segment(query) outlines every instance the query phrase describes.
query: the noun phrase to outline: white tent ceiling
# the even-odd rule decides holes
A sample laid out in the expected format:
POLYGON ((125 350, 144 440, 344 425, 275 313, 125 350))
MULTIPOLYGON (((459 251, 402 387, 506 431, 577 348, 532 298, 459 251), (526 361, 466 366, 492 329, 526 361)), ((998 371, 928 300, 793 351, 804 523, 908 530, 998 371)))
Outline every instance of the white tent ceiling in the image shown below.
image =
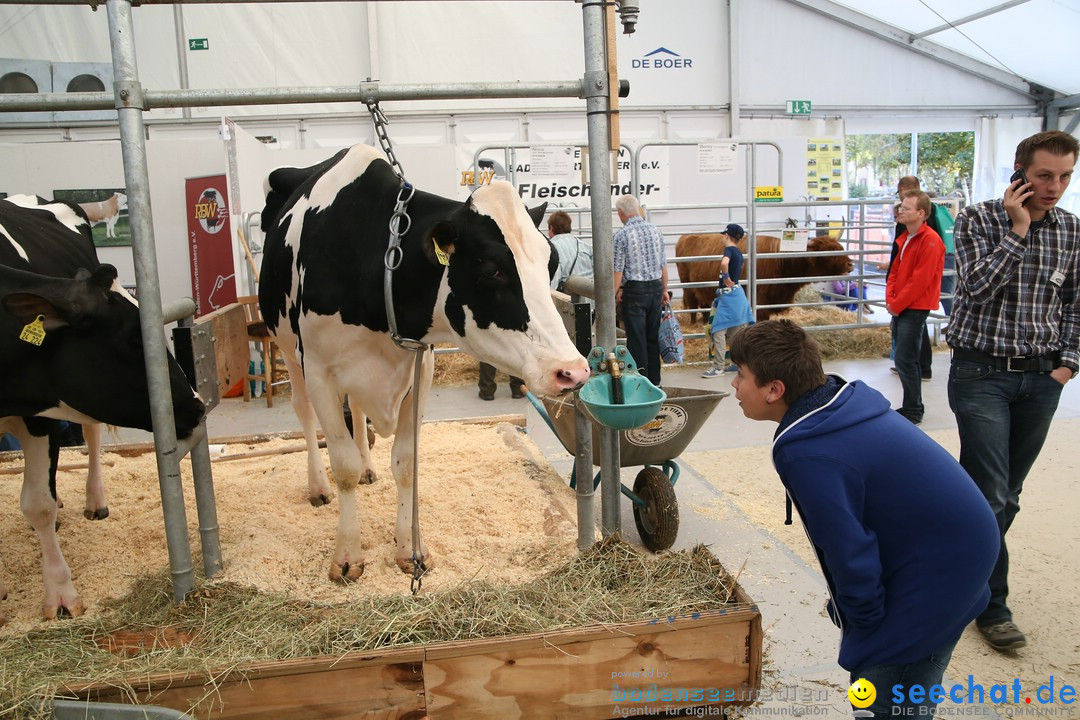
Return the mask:
POLYGON ((951 50, 1025 80, 1066 95, 1080 94, 1080 72, 1075 61, 1074 51, 1080 34, 1080 3, 1075 0, 855 0, 840 0, 830 5, 841 5, 900 29, 911 36, 910 42, 926 42, 951 50))

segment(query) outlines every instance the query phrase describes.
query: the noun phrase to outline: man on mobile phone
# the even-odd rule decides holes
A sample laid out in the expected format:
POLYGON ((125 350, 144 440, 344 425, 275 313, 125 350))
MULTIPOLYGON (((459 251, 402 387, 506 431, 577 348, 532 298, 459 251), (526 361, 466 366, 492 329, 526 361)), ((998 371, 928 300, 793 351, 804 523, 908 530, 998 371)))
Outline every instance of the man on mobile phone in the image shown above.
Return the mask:
POLYGON ((1009 559, 1004 537, 1018 511, 1022 486, 1042 447, 1064 385, 1077 375, 1080 357, 1080 219, 1056 206, 1070 183, 1080 146, 1074 136, 1051 130, 1028 137, 1017 145, 1014 168, 1026 172, 1027 183, 1021 178, 1010 183, 1002 198, 965 207, 956 218, 955 235, 958 283, 953 311, 946 335, 953 352, 948 388, 950 405, 956 417, 961 446, 960 461, 985 496, 997 518, 1001 534, 1000 554, 989 581, 990 603, 975 621, 986 642, 999 651, 1011 650, 1026 646, 1026 638, 1015 623, 1007 603, 1009 559))

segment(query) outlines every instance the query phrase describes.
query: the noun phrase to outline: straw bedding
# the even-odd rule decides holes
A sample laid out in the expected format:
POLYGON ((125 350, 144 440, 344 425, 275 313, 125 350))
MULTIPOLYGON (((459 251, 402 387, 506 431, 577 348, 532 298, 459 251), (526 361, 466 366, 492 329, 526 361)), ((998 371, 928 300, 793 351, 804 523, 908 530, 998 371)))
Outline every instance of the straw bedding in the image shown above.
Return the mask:
MULTIPOLYGON (((63 685, 102 680, 125 688, 128 678, 159 672, 229 670, 245 663, 622 622, 714 608, 730 601, 733 581, 704 548, 657 557, 644 555, 624 544, 609 542, 577 554, 572 492, 531 442, 512 427, 437 423, 424 426, 421 438, 421 527, 437 564, 417 597, 408 595, 409 580, 393 563, 394 484, 389 469, 389 441, 378 440, 372 453, 380 480, 357 490, 368 564, 359 582, 343 587, 326 579, 338 508, 312 508, 307 501, 304 452, 213 464, 225 571, 210 581, 201 579, 185 603, 174 606, 153 454, 129 458, 106 454, 116 465, 104 468, 111 514, 106 521, 90 522, 81 517, 85 470, 59 472, 61 544, 88 609, 84 617, 48 623, 40 620, 41 579, 38 541, 18 510, 19 475, 0 478, 0 543, 9 598, 0 605, 10 621, 0 629, 0 718, 38 717, 40 699, 62 692, 63 685)), ((227 447, 228 454, 297 443, 293 439, 227 447)), ((186 499, 191 502, 190 465, 182 462, 186 499)), ((75 450, 64 450, 61 463, 83 460, 75 450)), ((189 527, 195 525, 195 508, 188 506, 189 527)), ((191 528, 192 548, 198 549, 197 529, 191 528)))

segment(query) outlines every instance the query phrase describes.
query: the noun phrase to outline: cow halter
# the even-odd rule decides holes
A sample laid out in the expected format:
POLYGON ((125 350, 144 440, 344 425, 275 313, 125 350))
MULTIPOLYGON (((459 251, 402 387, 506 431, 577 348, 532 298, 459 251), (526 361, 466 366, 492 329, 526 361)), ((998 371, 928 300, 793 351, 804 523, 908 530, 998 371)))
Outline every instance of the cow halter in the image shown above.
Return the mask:
POLYGON ((418 340, 403 337, 399 334, 393 302, 392 284, 393 274, 402 261, 401 238, 409 229, 412 223, 406 209, 415 192, 415 188, 406 179, 394 152, 386 128, 388 121, 375 98, 367 98, 366 103, 381 147, 400 182, 400 187, 394 210, 389 223, 390 234, 388 247, 384 256, 384 299, 390 335, 397 346, 415 353, 412 393, 413 447, 412 488, 412 557, 413 573, 409 588, 414 596, 418 593, 422 584, 422 577, 427 570, 420 546, 418 480, 420 423, 419 410, 419 392, 422 361, 431 346, 418 340))

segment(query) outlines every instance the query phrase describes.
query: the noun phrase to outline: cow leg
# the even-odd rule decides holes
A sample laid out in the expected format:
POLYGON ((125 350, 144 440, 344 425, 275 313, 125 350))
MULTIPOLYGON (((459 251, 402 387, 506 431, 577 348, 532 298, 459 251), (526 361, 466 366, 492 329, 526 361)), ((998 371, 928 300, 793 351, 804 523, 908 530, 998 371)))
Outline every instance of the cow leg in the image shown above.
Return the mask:
POLYGON ((102 425, 98 423, 87 423, 82 426, 83 434, 88 450, 88 471, 86 483, 84 513, 84 517, 90 520, 99 520, 107 518, 109 514, 106 498, 101 466, 101 433, 102 425))
POLYGON ((43 605, 43 615, 45 619, 55 619, 66 614, 74 617, 82 615, 85 609, 72 583, 71 573, 60 548, 56 531, 57 505, 49 484, 49 437, 34 437, 27 431, 22 433, 16 432, 24 451, 25 472, 20 501, 22 512, 37 534, 42 550, 45 593, 43 605))
POLYGON ((291 353, 282 351, 282 357, 286 365, 290 380, 292 395, 292 406, 302 427, 307 448, 309 499, 312 505, 316 507, 330 503, 334 496, 322 459, 317 436, 317 420, 309 398, 307 386, 303 371, 291 353))
MULTIPOLYGON (((371 483, 374 475, 367 449, 362 453, 352 438, 345 422, 341 397, 329 373, 309 365, 306 378, 311 401, 324 432, 329 456, 339 494, 339 518, 335 547, 330 564, 329 577, 336 582, 349 582, 357 580, 365 570, 356 498, 356 487, 359 482, 371 483)), ((353 416, 354 423, 362 423, 365 416, 361 413, 353 416)))
MULTIPOLYGON (((397 490, 398 508, 395 529, 395 563, 407 574, 413 574, 413 542, 412 537, 413 521, 413 466, 416 459, 413 454, 414 436, 419 430, 413 423, 413 388, 402 401, 392 449, 392 470, 397 490)), ((421 374, 420 401, 421 415, 432 382, 433 370, 433 355, 429 351, 425 356, 421 374)), ((425 566, 429 569, 434 567, 434 561, 421 536, 416 552, 423 558, 425 566)))

